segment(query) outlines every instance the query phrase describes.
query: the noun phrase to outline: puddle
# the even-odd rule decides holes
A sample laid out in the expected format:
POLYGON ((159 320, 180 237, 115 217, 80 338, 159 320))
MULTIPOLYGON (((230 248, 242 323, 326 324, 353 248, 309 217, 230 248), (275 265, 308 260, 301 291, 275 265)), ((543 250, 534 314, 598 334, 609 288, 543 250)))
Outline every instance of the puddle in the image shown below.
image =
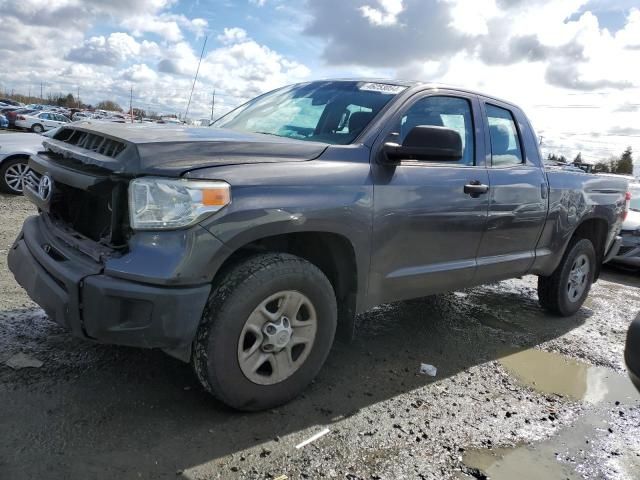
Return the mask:
POLYGON ((627 377, 605 368, 593 366, 558 354, 534 349, 529 349, 504 357, 499 360, 508 372, 522 384, 529 386, 542 393, 563 395, 572 399, 594 404, 609 400, 620 401, 637 398, 637 393, 629 381, 627 377))
MULTIPOLYGON (((512 449, 474 450, 466 454, 463 460, 466 465, 480 471, 488 478, 492 480, 538 480, 545 479, 580 480, 581 477, 576 475, 569 466, 558 462, 552 452, 536 450, 522 446, 512 449)), ((464 474, 459 476, 460 479, 474 478, 464 474)))
MULTIPOLYGON (((529 349, 501 358, 500 362, 508 372, 522 384, 533 388, 544 394, 557 394, 593 405, 573 426, 561 430, 557 435, 539 443, 508 448, 470 450, 463 456, 463 463, 493 480, 511 480, 564 479, 571 480, 583 478, 568 464, 557 461, 558 452, 564 452, 572 457, 581 454, 588 457, 585 452, 593 442, 585 444, 585 439, 593 439, 595 435, 607 434, 608 421, 607 403, 619 402, 623 406, 638 405, 640 396, 627 377, 605 368, 592 366, 557 354, 534 349, 529 349), (596 408, 597 404, 602 404, 603 408, 596 408)), ((460 479, 475 478, 462 473, 460 479)))

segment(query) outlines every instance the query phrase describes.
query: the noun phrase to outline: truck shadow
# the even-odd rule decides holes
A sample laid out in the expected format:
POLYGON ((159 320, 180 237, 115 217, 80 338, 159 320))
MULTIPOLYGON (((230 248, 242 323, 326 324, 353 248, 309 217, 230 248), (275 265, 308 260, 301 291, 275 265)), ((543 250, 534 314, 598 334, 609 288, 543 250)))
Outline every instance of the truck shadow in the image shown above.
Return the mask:
MULTIPOLYGON (((234 412, 213 400, 198 385, 188 366, 159 352, 96 345, 45 331, 41 327, 32 339, 21 337, 22 344, 31 345, 45 365, 37 371, 11 371, 0 365, 0 381, 3 385, 29 383, 0 390, 0 401, 6 413, 0 427, 7 437, 0 447, 0 458, 13 458, 2 467, 9 473, 48 474, 69 478, 131 478, 141 472, 143 478, 176 478, 176 473, 212 461, 215 468, 221 458, 277 438, 291 447, 303 439, 297 432, 314 426, 331 428, 332 424, 369 406, 408 392, 423 399, 432 394, 423 387, 472 367, 555 338, 580 325, 593 313, 585 308, 572 318, 550 318, 538 307, 534 290, 518 281, 378 307, 360 316, 358 335, 352 344, 337 343, 319 377, 299 398, 275 410, 250 414, 234 412), (41 439, 37 457, 28 458, 27 438, 41 439), (437 377, 419 375, 420 363, 437 366, 437 377)), ((31 320, 41 326, 43 320, 31 320)))

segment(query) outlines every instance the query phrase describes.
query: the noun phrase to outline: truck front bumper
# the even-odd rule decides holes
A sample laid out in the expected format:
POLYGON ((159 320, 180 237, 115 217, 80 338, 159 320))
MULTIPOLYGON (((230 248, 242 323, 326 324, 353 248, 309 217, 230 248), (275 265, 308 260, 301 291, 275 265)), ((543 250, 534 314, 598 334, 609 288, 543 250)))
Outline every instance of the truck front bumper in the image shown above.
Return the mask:
POLYGON ((64 245, 45 228, 40 217, 30 217, 25 222, 22 231, 9 252, 8 264, 17 281, 52 320, 71 331, 74 335, 103 343, 171 350, 188 348, 194 337, 211 288, 210 284, 184 287, 151 285, 115 277, 105 274, 103 265, 64 245))

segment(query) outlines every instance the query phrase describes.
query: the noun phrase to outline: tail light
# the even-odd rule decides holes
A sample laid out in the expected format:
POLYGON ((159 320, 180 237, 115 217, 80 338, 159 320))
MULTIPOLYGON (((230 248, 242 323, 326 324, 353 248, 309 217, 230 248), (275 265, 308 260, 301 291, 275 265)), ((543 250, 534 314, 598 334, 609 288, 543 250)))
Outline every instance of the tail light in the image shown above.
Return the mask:
POLYGON ((623 221, 626 220, 629 210, 630 206, 630 202, 632 197, 631 192, 626 192, 625 199, 625 207, 623 215, 623 221))
POLYGON ((16 118, 16 120, 26 120, 25 116, 21 115, 17 115, 16 118))

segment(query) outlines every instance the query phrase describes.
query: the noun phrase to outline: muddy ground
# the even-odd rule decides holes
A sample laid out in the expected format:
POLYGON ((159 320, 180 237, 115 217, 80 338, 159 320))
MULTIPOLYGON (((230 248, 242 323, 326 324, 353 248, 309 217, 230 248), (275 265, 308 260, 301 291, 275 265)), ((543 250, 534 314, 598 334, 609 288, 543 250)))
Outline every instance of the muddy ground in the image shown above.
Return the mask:
POLYGON ((571 319, 547 317, 538 306, 534 278, 530 277, 454 293, 376 308, 359 318, 359 335, 353 345, 337 344, 317 380, 300 398, 281 408, 257 414, 234 413, 213 400, 198 386, 189 366, 159 352, 98 345, 71 337, 45 317, 16 284, 6 267, 6 254, 24 218, 34 211, 23 198, 0 197, 0 479, 266 478, 433 479, 582 479, 640 479, 640 398, 627 381, 622 356, 625 329, 640 309, 640 275, 607 269, 584 308, 571 319), (40 368, 11 369, 3 363, 20 351, 44 363, 40 368), (326 427, 331 432, 299 450, 294 446, 326 427), (436 377, 418 374, 421 362, 437 366, 436 377))

